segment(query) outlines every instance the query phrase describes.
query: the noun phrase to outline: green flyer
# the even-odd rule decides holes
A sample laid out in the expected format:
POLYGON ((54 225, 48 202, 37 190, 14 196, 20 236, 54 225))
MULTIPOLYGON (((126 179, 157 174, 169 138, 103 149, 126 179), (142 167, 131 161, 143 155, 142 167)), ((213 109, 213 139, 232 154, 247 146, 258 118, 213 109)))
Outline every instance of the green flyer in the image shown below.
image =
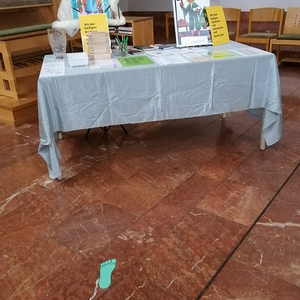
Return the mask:
POLYGON ((130 57, 118 58, 119 61, 123 67, 127 67, 134 66, 144 65, 155 64, 149 57, 145 55, 140 55, 142 56, 134 56, 130 57))

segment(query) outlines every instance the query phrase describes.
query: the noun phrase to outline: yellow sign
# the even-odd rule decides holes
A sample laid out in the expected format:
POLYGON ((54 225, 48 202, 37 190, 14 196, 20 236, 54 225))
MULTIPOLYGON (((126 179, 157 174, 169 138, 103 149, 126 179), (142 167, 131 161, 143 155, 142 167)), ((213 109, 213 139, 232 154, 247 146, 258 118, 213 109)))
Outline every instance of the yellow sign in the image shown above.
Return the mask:
POLYGON ((79 18, 81 36, 83 51, 87 53, 89 55, 88 34, 90 32, 97 31, 95 32, 102 31, 109 32, 108 25, 107 15, 104 13, 100 13, 102 14, 98 14, 80 15, 79 18))
POLYGON ((209 6, 211 7, 206 7, 207 15, 209 22, 211 32, 211 36, 212 40, 214 46, 226 43, 230 42, 229 41, 229 37, 227 25, 224 13, 222 6, 209 6))

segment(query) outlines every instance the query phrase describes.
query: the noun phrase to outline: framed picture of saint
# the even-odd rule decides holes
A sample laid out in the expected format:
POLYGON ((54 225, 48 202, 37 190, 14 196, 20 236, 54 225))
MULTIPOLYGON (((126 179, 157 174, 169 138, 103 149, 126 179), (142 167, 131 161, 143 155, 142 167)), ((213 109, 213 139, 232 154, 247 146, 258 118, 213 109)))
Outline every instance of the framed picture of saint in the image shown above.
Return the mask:
POLYGON ((211 34, 207 16, 206 11, 206 7, 210 5, 210 0, 173 0, 173 9, 175 30, 176 42, 177 47, 199 46, 204 45, 212 45, 211 34))

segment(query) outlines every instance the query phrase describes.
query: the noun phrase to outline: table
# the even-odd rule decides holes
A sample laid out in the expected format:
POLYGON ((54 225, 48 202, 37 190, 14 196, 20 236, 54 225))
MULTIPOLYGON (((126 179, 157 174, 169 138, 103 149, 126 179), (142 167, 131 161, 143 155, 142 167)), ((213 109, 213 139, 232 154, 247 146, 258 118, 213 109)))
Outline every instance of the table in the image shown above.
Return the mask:
MULTIPOLYGON (((87 67, 70 68, 66 66, 65 75, 46 77, 40 76, 38 80, 38 108, 40 132, 40 143, 38 152, 47 163, 50 178, 55 179, 62 175, 59 163, 60 153, 56 143, 57 133, 62 132, 114 125, 139 123, 210 115, 238 111, 247 110, 252 114, 262 118, 262 135, 269 146, 275 143, 281 138, 282 124, 281 95, 279 74, 275 55, 261 50, 257 55, 243 56, 236 56, 232 58, 211 59, 196 63, 161 65, 156 64, 143 66, 92 70, 87 67)), ((231 50, 238 49, 251 51, 251 47, 231 41, 229 43, 213 47, 207 47, 208 50, 231 50)), ((45 56, 44 63, 52 59, 52 56, 45 56)))

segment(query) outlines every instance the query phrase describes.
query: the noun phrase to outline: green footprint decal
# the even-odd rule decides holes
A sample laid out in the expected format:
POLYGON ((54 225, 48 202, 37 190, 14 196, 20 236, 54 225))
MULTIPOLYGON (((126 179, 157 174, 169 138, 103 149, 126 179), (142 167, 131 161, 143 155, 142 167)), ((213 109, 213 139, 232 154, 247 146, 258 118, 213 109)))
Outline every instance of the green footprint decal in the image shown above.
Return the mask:
POLYGON ((99 286, 101 289, 105 289, 109 287, 111 283, 111 275, 113 270, 114 270, 116 263, 116 259, 111 259, 113 260, 104 261, 106 262, 101 263, 100 268, 100 277, 99 286))

